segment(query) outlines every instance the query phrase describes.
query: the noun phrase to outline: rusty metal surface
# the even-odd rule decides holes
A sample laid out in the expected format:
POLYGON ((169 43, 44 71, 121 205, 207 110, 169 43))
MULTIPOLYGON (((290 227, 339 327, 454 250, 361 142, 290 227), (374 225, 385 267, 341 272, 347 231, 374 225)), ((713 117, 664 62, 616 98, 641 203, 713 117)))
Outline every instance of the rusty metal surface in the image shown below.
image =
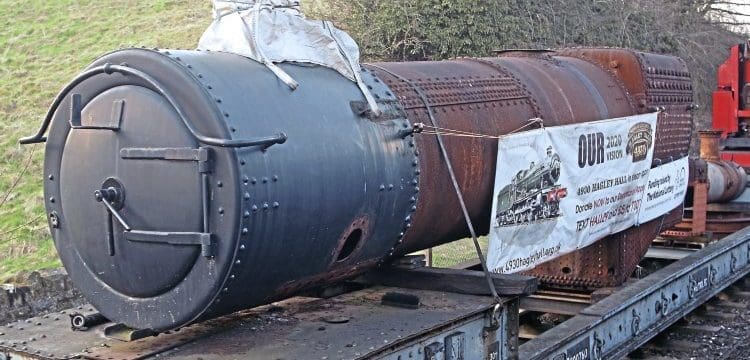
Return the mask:
MULTIPOLYGON (((692 111, 693 97, 690 75, 683 61, 675 57, 651 54, 625 49, 603 48, 575 48, 560 50, 559 54, 584 60, 596 64, 600 69, 613 75, 626 90, 626 96, 635 106, 634 112, 641 113, 663 109, 658 118, 653 167, 688 155, 692 129, 692 111)), ((620 285, 630 275, 646 252, 651 241, 662 231, 680 222, 682 210, 681 206, 669 214, 642 225, 611 236, 575 253, 566 255, 541 265, 527 273, 539 276, 542 282, 556 286, 579 288, 589 288, 620 285)))
POLYGON ((693 130, 692 113, 694 102, 691 77, 685 62, 677 57, 647 53, 628 49, 608 48, 572 48, 558 51, 562 54, 588 60, 594 62, 614 75, 624 84, 630 97, 634 98, 639 114, 657 108, 664 108, 658 119, 654 155, 654 164, 666 163, 683 156, 687 155, 693 130))
MULTIPOLYGON (((546 53, 534 53, 514 52, 502 57, 478 59, 462 59, 438 62, 383 63, 369 68, 391 88, 403 105, 409 120, 430 125, 426 106, 431 107, 435 114, 435 126, 473 133, 496 136, 510 133, 528 124, 529 119, 542 118, 546 127, 597 120, 633 114, 634 110, 625 90, 616 79, 592 63, 569 57, 552 56, 546 53), (414 87, 419 88, 426 96, 426 105, 414 87)), ((415 140, 420 154, 421 185, 411 226, 400 246, 396 247, 395 254, 402 254, 467 236, 468 232, 444 162, 439 153, 438 144, 434 135, 418 135, 415 140)), ((469 212, 478 231, 486 232, 489 227, 491 200, 490 194, 493 190, 497 147, 494 139, 445 137, 444 140, 469 212)))
POLYGON ((540 281, 550 286, 568 288, 589 289, 618 286, 625 282, 631 275, 647 251, 653 239, 663 230, 668 228, 681 219, 682 211, 681 207, 666 215, 649 222, 608 237, 578 251, 544 263, 525 273, 539 277, 540 281))
POLYGON ((87 332, 75 332, 68 330, 67 315, 61 315, 59 322, 40 317, 16 324, 11 328, 4 328, 0 348, 17 349, 46 358, 63 359, 81 357, 90 359, 117 360, 153 358, 182 359, 322 359, 351 359, 372 356, 398 347, 402 344, 478 315, 493 307, 493 300, 487 297, 428 291, 376 287, 328 299, 294 298, 270 305, 243 311, 155 336, 129 342, 125 342, 103 338, 100 333, 103 324, 87 332), (381 305, 384 293, 395 291, 419 296, 420 304, 417 310, 381 305))
POLYGON ((699 138, 700 144, 699 150, 699 154, 700 158, 709 161, 717 161, 721 160, 720 151, 721 139, 722 131, 707 130, 697 131, 699 138))

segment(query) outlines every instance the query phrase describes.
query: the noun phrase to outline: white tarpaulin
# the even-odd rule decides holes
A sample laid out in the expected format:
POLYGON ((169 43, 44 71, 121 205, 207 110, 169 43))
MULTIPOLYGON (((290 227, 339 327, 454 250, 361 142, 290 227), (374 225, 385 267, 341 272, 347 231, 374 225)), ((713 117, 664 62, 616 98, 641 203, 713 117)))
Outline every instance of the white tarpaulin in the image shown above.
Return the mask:
POLYGON ((530 269, 538 264, 584 247, 606 236, 626 229, 637 224, 652 160, 657 114, 653 113, 623 118, 535 130, 506 136, 500 139, 491 222, 488 266, 492 272, 507 273, 530 269))
POLYGON ((253 59, 264 64, 292 89, 296 89, 300 85, 276 64, 286 62, 311 63, 331 68, 358 84, 373 111, 379 113, 376 102, 361 80, 359 60, 360 55, 358 44, 346 33, 338 29, 329 21, 315 21, 306 19, 300 10, 300 0, 213 0, 214 21, 204 33, 199 42, 198 49, 233 53, 253 59))

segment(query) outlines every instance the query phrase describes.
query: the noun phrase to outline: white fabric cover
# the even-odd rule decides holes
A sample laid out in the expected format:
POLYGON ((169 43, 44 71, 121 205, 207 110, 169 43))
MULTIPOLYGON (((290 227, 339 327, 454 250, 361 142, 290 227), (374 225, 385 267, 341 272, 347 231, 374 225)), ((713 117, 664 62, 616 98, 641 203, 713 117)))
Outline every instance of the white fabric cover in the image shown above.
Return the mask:
POLYGON ((359 62, 359 48, 355 41, 346 33, 336 28, 329 21, 317 21, 307 20, 301 12, 299 0, 240 0, 234 1, 214 0, 214 21, 205 32, 200 40, 198 48, 202 50, 229 52, 248 57, 265 64, 289 84, 284 77, 285 73, 272 63, 289 62, 312 63, 331 68, 353 81, 358 81, 360 69, 359 62))

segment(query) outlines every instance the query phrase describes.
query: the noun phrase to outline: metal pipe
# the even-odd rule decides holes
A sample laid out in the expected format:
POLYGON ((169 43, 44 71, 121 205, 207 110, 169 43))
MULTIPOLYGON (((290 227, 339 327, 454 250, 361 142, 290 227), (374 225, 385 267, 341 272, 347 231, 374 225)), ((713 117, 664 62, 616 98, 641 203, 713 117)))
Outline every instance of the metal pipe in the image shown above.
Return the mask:
POLYGON ((748 179, 747 174, 743 168, 734 162, 722 160, 720 156, 720 144, 722 132, 711 130, 698 131, 700 142, 700 157, 707 161, 707 168, 708 190, 707 199, 709 203, 724 202, 728 202, 737 198, 743 193, 747 185, 748 179))

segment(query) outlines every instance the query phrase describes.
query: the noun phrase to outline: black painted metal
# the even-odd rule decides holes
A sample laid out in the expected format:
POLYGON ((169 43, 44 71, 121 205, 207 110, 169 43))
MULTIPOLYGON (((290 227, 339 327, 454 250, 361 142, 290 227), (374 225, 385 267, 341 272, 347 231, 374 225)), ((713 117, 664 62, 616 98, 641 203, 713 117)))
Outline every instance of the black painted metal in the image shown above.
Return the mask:
POLYGON ((154 51, 137 49, 114 52, 101 58, 63 90, 37 134, 21 142, 42 142, 49 128, 45 166, 47 210, 58 226, 51 226, 58 252, 73 281, 104 316, 134 328, 165 330, 289 296, 303 288, 351 276, 381 262, 402 239, 413 207, 414 188, 418 185, 414 166, 416 154, 411 137, 400 132, 411 127, 394 96, 371 73, 362 73, 384 107, 384 115, 372 119, 352 111, 351 103, 364 101, 356 85, 331 70, 315 66, 281 65, 302 84, 294 93, 259 63, 235 55, 192 51, 154 51), (107 179, 115 179, 122 187, 102 186, 107 179), (117 121, 117 129, 98 126, 117 121), (202 149, 211 155, 203 158, 202 149))

